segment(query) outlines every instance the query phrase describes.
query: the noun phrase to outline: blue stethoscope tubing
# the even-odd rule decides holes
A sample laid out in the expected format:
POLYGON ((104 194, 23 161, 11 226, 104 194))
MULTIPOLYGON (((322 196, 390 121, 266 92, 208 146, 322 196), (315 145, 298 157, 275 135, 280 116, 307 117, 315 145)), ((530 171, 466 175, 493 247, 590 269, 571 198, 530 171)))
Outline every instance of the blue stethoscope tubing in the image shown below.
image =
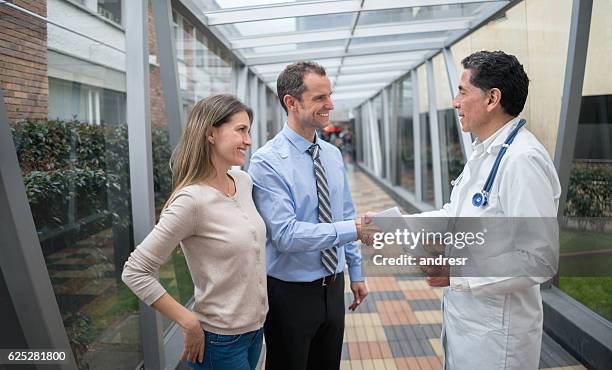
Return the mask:
POLYGON ((475 193, 472 198, 472 204, 476 207, 485 207, 488 203, 488 197, 491 190, 492 186, 500 165, 502 159, 508 148, 512 143, 521 127, 525 125, 527 120, 521 119, 517 125, 513 130, 508 136, 498 153, 492 168, 488 176, 483 188, 481 192, 475 193))

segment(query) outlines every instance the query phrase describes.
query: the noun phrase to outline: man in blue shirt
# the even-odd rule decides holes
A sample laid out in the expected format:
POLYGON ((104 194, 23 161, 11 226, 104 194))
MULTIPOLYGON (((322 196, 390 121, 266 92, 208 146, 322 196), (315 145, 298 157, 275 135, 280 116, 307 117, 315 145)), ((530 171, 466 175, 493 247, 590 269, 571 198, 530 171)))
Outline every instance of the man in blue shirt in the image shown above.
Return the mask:
POLYGON ((266 242, 269 312, 264 326, 266 339, 266 370, 339 369, 344 329, 344 267, 347 263, 354 300, 348 309, 355 310, 368 293, 361 270, 362 259, 356 240, 363 239, 360 221, 356 218, 341 153, 336 147, 320 139, 315 129, 323 129, 329 122, 329 113, 333 108, 331 84, 323 67, 313 62, 297 62, 286 67, 277 79, 277 91, 280 101, 288 116, 288 121, 283 130, 256 152, 251 159, 249 171, 254 183, 253 190, 254 201, 267 227, 267 244, 266 242))

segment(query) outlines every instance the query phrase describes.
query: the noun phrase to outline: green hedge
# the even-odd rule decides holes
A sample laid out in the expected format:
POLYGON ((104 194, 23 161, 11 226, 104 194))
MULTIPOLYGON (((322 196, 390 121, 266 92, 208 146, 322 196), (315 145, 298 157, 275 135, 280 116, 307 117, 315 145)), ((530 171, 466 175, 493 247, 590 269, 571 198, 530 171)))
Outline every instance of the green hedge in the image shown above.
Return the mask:
POLYGON ((568 217, 612 217, 612 165, 590 163, 576 162, 571 172, 566 204, 564 214, 568 217))
MULTIPOLYGON (((68 122, 55 120, 42 123, 25 122, 13 125, 11 129, 31 209, 41 240, 51 235, 60 233, 69 225, 77 225, 82 221, 88 219, 100 223, 100 227, 108 226, 109 222, 125 226, 131 224, 128 140, 127 125, 90 125, 74 121, 68 122)), ((154 129, 152 133, 153 139, 154 187, 156 194, 156 204, 161 204, 171 189, 171 174, 168 164, 170 153, 168 134, 165 129, 154 129)))

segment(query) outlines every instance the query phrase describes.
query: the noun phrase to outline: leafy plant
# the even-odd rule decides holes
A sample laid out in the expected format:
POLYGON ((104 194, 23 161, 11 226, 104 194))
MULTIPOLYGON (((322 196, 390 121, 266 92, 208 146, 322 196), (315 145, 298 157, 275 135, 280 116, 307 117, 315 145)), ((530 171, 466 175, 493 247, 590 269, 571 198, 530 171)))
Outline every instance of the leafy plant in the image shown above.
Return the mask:
MULTIPOLYGON (((127 125, 90 125, 75 121, 50 120, 46 122, 23 122, 13 125, 11 129, 31 209, 41 241, 47 238, 70 233, 70 229, 76 230, 75 241, 88 236, 78 234, 82 223, 97 223, 98 227, 82 229, 89 233, 111 225, 127 228, 131 223, 130 179, 129 174, 129 150, 127 125)), ((154 190, 156 194, 156 203, 161 204, 171 189, 171 174, 168 163, 170 156, 170 147, 167 131, 163 129, 153 129, 154 190)))
POLYGON ((587 224, 591 224, 597 228, 603 227, 604 218, 612 216, 612 168, 608 165, 576 162, 571 172, 566 203, 565 205, 564 214, 566 218, 578 218, 581 228, 585 228, 587 224))

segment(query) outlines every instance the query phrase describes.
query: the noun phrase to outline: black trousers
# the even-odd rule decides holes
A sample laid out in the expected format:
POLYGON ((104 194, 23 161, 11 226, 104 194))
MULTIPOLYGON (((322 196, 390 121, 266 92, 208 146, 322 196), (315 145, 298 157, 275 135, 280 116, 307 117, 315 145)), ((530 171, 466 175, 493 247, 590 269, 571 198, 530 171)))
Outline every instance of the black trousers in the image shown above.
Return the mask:
POLYGON ((287 282, 270 277, 267 279, 269 310, 264 327, 266 346, 266 370, 338 370, 340 365, 344 328, 345 311, 344 306, 344 275, 340 272, 334 282, 322 287, 321 281, 309 283, 287 282))

